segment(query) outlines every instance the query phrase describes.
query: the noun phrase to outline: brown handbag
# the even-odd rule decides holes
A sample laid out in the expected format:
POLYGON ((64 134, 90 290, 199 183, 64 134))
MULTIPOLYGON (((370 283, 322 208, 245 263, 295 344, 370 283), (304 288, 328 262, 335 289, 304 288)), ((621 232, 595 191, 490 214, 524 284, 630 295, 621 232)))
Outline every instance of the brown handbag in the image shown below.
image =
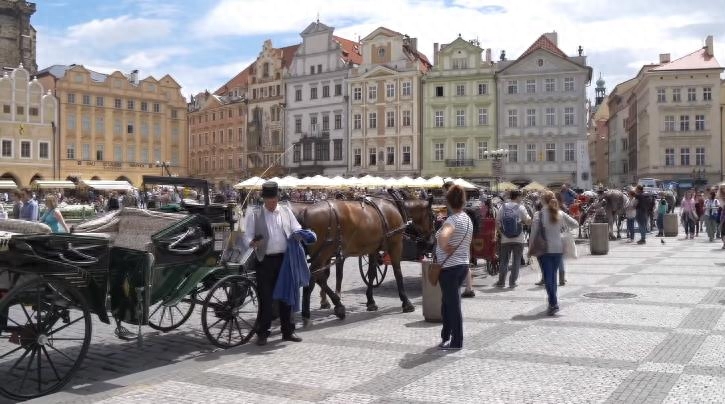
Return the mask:
MULTIPOLYGON (((434 286, 438 285, 440 275, 442 271, 443 266, 450 257, 450 254, 443 262, 437 263, 435 259, 430 265, 429 269, 427 273, 428 281, 434 286)), ((463 241, 466 237, 470 226, 470 221, 467 225, 466 232, 454 250, 454 252, 460 247, 463 241)))

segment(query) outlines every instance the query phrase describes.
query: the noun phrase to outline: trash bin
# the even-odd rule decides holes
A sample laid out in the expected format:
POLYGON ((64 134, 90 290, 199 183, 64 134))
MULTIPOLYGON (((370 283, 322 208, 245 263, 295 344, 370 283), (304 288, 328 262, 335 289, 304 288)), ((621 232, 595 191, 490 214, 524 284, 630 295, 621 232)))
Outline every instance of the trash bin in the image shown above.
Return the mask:
POLYGON ((441 305, 442 307, 442 296, 439 284, 433 286, 428 279, 428 271, 432 262, 430 258, 426 258, 421 261, 422 275, 421 279, 422 285, 422 296, 423 314, 425 321, 432 322, 442 322, 441 305))
POLYGON ((609 248, 609 227, 608 223, 591 223, 590 226, 590 253, 593 255, 604 255, 608 254, 609 248))
POLYGON ((673 237, 677 236, 679 223, 678 222, 678 215, 674 213, 664 214, 664 220, 663 224, 664 236, 669 237, 673 237))

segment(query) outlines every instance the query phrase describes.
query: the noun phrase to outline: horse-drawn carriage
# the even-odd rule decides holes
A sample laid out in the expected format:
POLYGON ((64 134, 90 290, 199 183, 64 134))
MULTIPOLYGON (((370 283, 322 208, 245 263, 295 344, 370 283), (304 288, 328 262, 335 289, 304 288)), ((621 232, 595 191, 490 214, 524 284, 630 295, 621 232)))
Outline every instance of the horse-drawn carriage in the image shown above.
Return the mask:
POLYGON ((105 324, 115 319, 118 336, 127 339, 134 337, 142 344, 141 326, 146 325, 162 331, 170 331, 180 326, 190 317, 196 304, 201 304, 201 325, 210 342, 222 348, 246 343, 253 335, 257 312, 256 286, 253 279, 238 266, 221 262, 210 219, 200 214, 163 213, 131 208, 124 209, 77 226, 72 234, 51 234, 49 228, 42 224, 11 220, 0 221, 0 344, 0 394, 14 400, 22 400, 53 393, 68 383, 81 364, 90 346, 93 313, 105 324), (138 326, 138 334, 134 335, 123 327, 122 322, 138 326))

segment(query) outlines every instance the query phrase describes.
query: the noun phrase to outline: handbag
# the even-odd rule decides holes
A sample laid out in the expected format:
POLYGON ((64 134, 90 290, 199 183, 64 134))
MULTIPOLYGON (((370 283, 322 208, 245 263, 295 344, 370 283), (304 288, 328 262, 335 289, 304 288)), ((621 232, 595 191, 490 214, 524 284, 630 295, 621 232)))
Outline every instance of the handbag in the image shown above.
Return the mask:
MULTIPOLYGON (((436 262, 437 258, 434 258, 434 261, 430 265, 427 275, 428 277, 428 281, 434 286, 438 285, 440 274, 442 271, 443 266, 448 260, 452 254, 440 263, 436 262)), ((460 247, 463 241, 466 237, 470 226, 470 222, 468 221, 466 231, 464 235, 454 250, 454 252, 460 247)))
POLYGON ((568 230, 562 234, 563 254, 565 258, 578 259, 578 252, 574 238, 568 230))
POLYGON ((546 253, 547 247, 547 243, 545 234, 545 230, 543 224, 543 213, 540 213, 539 222, 539 228, 535 236, 531 239, 528 251, 528 254, 535 257, 539 257, 546 253))

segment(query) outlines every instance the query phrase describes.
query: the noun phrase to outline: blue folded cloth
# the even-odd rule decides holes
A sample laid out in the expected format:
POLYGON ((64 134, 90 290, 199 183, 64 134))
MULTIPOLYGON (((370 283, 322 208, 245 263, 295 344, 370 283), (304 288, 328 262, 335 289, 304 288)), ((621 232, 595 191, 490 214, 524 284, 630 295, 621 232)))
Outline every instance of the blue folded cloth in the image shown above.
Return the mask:
POLYGON ((273 299, 281 301, 291 306, 294 312, 300 312, 300 288, 309 285, 311 275, 307 263, 305 251, 301 243, 310 244, 316 242, 316 235, 313 231, 305 229, 301 229, 294 232, 288 239, 286 252, 284 256, 283 261, 275 287, 273 291, 273 299))

